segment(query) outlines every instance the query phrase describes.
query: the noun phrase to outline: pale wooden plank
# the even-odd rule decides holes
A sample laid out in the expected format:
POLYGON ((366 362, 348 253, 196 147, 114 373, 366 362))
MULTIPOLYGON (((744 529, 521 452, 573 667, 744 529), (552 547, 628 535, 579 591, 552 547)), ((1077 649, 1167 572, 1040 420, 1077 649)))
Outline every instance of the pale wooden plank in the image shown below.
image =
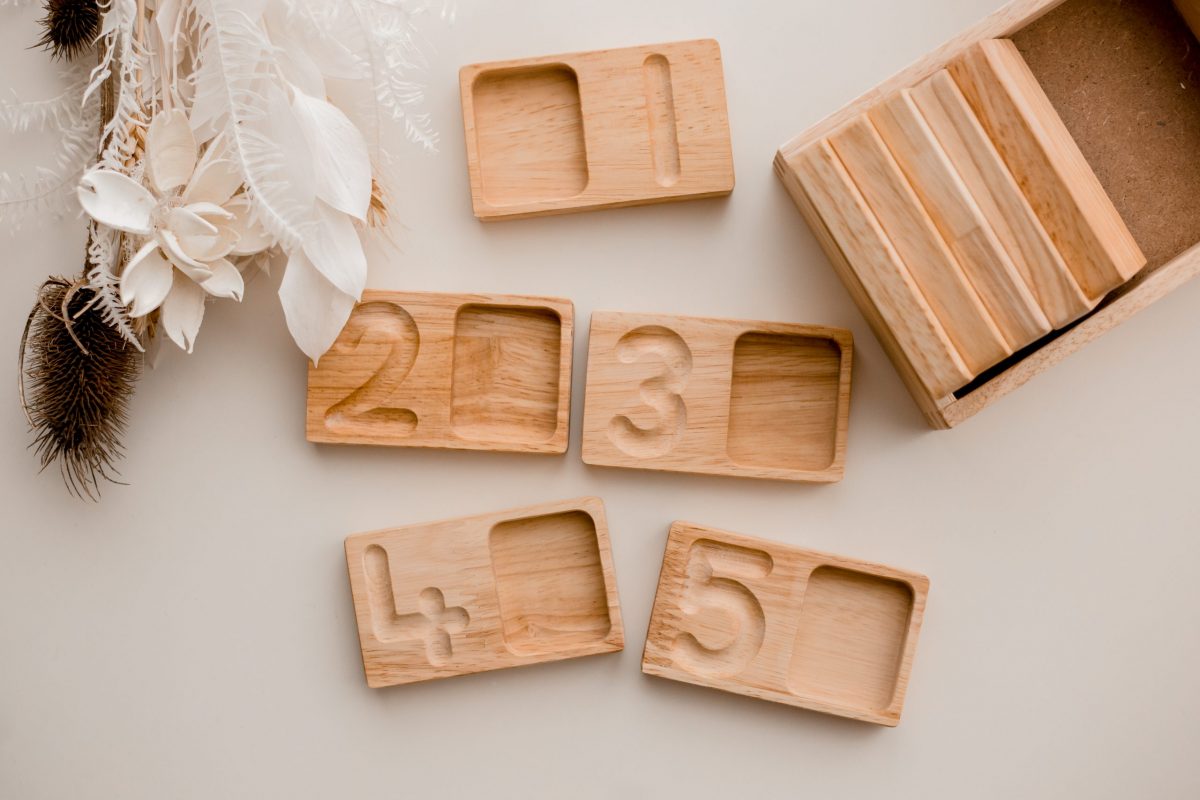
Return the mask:
POLYGON ((993 39, 979 42, 950 65, 951 74, 1016 179, 1083 291, 1091 298, 1101 297, 1136 273, 1147 261, 1036 79, 1011 40, 993 39))
POLYGON ((901 91, 876 106, 869 116, 938 231, 1003 336, 1011 352, 1019 349, 1048 333, 1051 326, 1032 293, 1005 250, 907 91, 901 91))
POLYGON ((855 119, 829 137, 829 142, 947 334, 973 376, 999 361, 1015 350, 1008 343, 930 218, 919 199, 869 118, 864 115, 855 119))
POLYGON ((998 152, 948 71, 943 69, 912 89, 912 98, 942 146, 989 224, 1021 274, 1053 327, 1063 327, 1089 311, 1097 302, 1086 297, 998 152))
POLYGON ((828 227, 831 235, 852 266, 856 275, 923 385, 936 397, 947 395, 968 382, 973 374, 946 333, 933 310, 830 144, 819 140, 796 156, 790 165, 805 193, 828 227))

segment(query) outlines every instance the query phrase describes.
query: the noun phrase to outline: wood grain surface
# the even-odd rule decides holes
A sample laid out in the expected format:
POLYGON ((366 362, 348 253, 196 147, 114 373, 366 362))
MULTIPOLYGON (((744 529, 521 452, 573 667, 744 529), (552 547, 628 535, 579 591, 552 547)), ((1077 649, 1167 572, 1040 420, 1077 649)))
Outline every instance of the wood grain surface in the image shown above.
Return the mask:
POLYGON ((887 726, 899 724, 930 583, 923 575, 844 557, 825 554, 684 522, 675 522, 670 530, 643 657, 644 673, 887 726))
POLYGON ((720 47, 715 40, 707 39, 467 65, 459 73, 471 193, 475 215, 484 221, 725 195, 734 189, 734 173, 720 47))
POLYGON ((604 506, 598 498, 582 498, 475 516, 354 535, 346 539, 345 550, 367 684, 375 688, 622 650, 623 630, 604 506))

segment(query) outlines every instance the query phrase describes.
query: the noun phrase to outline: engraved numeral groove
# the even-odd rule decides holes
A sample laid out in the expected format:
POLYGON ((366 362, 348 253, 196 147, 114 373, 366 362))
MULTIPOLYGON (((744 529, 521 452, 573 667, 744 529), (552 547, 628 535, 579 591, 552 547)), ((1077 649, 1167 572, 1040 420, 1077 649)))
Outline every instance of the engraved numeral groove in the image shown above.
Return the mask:
POLYGON ((634 364, 644 359, 655 358, 662 362, 662 370, 656 375, 642 382, 639 391, 641 402, 655 412, 655 422, 649 427, 640 427, 627 415, 617 415, 608 424, 608 437, 618 449, 635 458, 651 458, 661 456, 671 451, 682 437, 687 428, 687 408, 682 396, 693 366, 691 350, 676 332, 661 326, 643 326, 630 331, 621 337, 616 346, 616 356, 623 364, 634 364))
POLYGON ((462 607, 447 608, 443 592, 435 587, 427 587, 420 592, 415 613, 398 614, 387 553, 380 545, 369 545, 363 553, 363 565, 367 583, 373 630, 376 639, 384 643, 419 641, 423 643, 426 659, 431 666, 443 666, 448 664, 453 654, 451 635, 465 631, 471 621, 468 612, 462 607))
POLYGON ((326 412, 325 421, 330 431, 347 432, 364 425, 385 426, 390 434, 405 435, 412 432, 417 424, 417 416, 411 409, 385 406, 391 395, 406 379, 414 366, 419 348, 419 333, 416 323, 407 311, 394 303, 378 301, 358 305, 331 351, 332 356, 353 357, 361 350, 369 355, 379 350, 382 357, 368 379, 326 412))
POLYGON ((679 606, 691 630, 679 634, 672 646, 672 660, 681 667, 700 676, 727 677, 739 674, 747 668, 761 649, 766 634, 766 615, 755 593, 742 581, 766 578, 773 568, 773 559, 765 552, 707 540, 698 540, 690 547, 686 568, 686 578, 679 606))

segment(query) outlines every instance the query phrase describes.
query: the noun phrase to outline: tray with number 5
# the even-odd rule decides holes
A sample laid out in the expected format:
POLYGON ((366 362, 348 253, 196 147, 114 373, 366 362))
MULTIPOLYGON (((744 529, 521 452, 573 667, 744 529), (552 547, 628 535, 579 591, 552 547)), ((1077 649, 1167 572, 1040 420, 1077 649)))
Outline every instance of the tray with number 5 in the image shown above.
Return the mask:
POLYGON ((899 724, 929 586, 923 575, 849 558, 825 554, 677 521, 670 530, 643 658, 643 673, 888 726, 899 724))

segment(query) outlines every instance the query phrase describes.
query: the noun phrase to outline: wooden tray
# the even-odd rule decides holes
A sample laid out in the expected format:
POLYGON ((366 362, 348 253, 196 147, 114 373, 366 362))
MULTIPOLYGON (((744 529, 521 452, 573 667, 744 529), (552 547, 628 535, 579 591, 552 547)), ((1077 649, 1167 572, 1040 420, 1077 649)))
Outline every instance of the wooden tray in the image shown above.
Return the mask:
POLYGON ((569 300, 525 296, 367 291, 333 346, 317 366, 309 365, 307 401, 307 439, 316 442, 564 454, 568 445, 570 386, 573 337, 573 305, 569 300))
MULTIPOLYGON (((1168 0, 1016 0, 779 148, 776 170, 930 422, 936 428, 953 427, 1200 272, 1200 219, 1194 212, 1200 184, 1200 100, 1193 77, 1200 72, 1200 46, 1168 0), (986 339, 974 338, 977 363, 955 362, 935 310, 919 298, 907 307, 873 299, 867 285, 898 257, 897 251, 870 245, 880 230, 862 226, 853 248, 834 234, 838 225, 805 187, 803 154, 864 114, 880 128, 889 124, 880 111, 907 103, 942 114, 943 133, 953 125, 956 99, 944 92, 947 69, 961 85, 1046 229, 995 227, 999 244, 1010 251, 1024 247, 1026 259, 1053 259, 1045 250, 1047 234, 1066 263, 1074 259, 1077 288, 1048 282, 1035 286, 1053 324, 1061 327, 1022 347, 981 370, 986 339), (1025 63, 1042 99, 1015 108, 1034 119, 1050 116, 1066 133, 1067 143, 1047 127, 1021 128, 1004 105, 1004 91, 1030 97, 1012 54, 1025 63), (1055 213, 1067 208, 1088 224, 1069 230, 1055 230, 1055 213), (1010 38, 1016 46, 1008 54, 994 47, 984 61, 978 53, 988 40, 1010 38), (1071 176, 1056 188, 1046 183, 1056 168, 1071 176), (1125 278, 1144 255, 1146 265, 1130 279, 1125 278), (1034 130, 1023 139, 1005 135, 1034 130)), ((1014 199, 1013 177, 991 172, 986 159, 963 175, 981 205, 966 210, 988 216, 1014 199)), ((973 153, 970 127, 957 126, 964 139, 940 137, 948 152, 973 153)), ((922 205, 936 218, 955 187, 946 185, 941 196, 923 195, 922 205)), ((890 274, 889 296, 903 298, 912 288, 890 274)), ((998 242, 978 240, 975 246, 994 248, 998 242)), ((971 221, 964 213, 959 229, 971 221)), ((902 127, 893 119, 893 134, 902 127)))
POLYGON ((460 70, 461 95, 474 215, 483 220, 527 217, 583 210, 725 195, 733 191, 734 177, 720 49, 715 39, 682 42, 468 65, 460 70))
POLYGON ((848 421, 853 344, 850 331, 819 326, 616 312, 595 312, 591 317, 583 441, 583 461, 595 465, 813 482, 835 482, 843 477, 848 421))
POLYGON ((844 557, 829 555, 677 521, 671 527, 643 656, 643 673, 887 726, 899 724, 930 581, 922 575, 844 557))
POLYGON ((488 514, 355 535, 346 538, 345 548, 367 684, 374 688, 623 650, 623 629, 603 503, 597 498, 583 498, 488 514))

